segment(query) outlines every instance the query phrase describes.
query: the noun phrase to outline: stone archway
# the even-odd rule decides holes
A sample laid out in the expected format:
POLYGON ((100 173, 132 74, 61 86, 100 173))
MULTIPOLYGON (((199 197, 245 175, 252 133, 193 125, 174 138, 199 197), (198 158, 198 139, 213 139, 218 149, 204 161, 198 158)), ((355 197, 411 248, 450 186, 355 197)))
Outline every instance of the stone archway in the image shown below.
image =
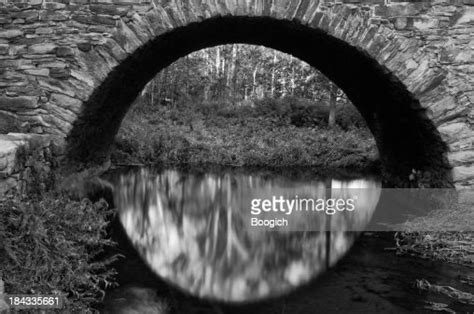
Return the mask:
POLYGON ((397 167, 399 175, 407 175, 412 168, 434 171, 444 177, 449 177, 448 166, 454 166, 453 177, 457 185, 471 185, 474 181, 474 156, 472 116, 472 41, 469 36, 472 31, 472 6, 449 1, 429 2, 398 2, 389 4, 366 1, 343 3, 333 1, 277 0, 209 0, 140 2, 133 0, 113 4, 100 2, 60 3, 32 0, 22 4, 8 3, 2 6, 0 19, 4 28, 0 33, 5 50, 14 57, 0 60, 7 81, 0 97, 0 118, 8 117, 34 125, 28 132, 55 134, 66 137, 70 160, 97 162, 107 157, 108 148, 128 107, 141 89, 158 71, 178 58, 195 50, 213 45, 236 42, 265 45, 292 54, 316 67, 342 88, 366 119, 375 137, 384 162, 397 167))

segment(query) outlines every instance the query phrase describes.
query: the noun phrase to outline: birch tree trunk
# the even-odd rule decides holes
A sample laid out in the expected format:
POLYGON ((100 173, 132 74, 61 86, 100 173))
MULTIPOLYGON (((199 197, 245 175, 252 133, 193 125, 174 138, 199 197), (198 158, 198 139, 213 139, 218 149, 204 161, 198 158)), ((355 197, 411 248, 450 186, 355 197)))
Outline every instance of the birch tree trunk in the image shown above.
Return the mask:
POLYGON ((338 87, 335 84, 331 83, 330 84, 330 92, 329 111, 329 115, 328 124, 329 128, 331 128, 335 127, 336 117, 337 94, 338 87))
POLYGON ((254 70, 252 76, 253 74, 253 78, 252 93, 253 98, 256 94, 257 82, 256 77, 257 79, 257 75, 259 68, 258 64, 257 64, 254 70))
POLYGON ((218 80, 220 76, 220 68, 221 64, 220 57, 220 47, 217 47, 216 50, 215 68, 215 79, 218 80))
POLYGON ((226 79, 226 88, 228 92, 228 96, 232 98, 233 98, 234 94, 234 88, 235 88, 234 84, 235 80, 234 81, 237 52, 237 45, 232 45, 232 50, 230 58, 230 62, 228 62, 228 71, 226 79))
POLYGON ((272 69, 271 82, 271 93, 270 91, 271 98, 274 98, 275 90, 275 75, 277 59, 276 50, 274 50, 273 53, 272 69))

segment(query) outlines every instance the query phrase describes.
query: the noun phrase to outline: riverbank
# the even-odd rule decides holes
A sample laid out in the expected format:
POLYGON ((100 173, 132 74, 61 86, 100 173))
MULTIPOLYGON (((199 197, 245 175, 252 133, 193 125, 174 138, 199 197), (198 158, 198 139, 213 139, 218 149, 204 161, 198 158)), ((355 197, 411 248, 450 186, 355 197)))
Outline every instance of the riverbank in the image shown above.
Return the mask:
POLYGON ((288 167, 325 167, 362 169, 376 164, 377 154, 375 143, 371 134, 360 122, 349 122, 358 119, 341 115, 341 121, 333 128, 328 128, 323 119, 323 114, 305 103, 270 101, 253 106, 239 106, 220 104, 181 105, 174 107, 159 106, 137 107, 130 112, 124 121, 117 137, 112 159, 115 164, 139 163, 147 165, 176 166, 200 166, 204 164, 218 166, 271 168, 288 167))
POLYGON ((438 209, 433 211, 426 216, 413 219, 406 222, 398 226, 398 230, 403 230, 398 232, 395 238, 396 242, 396 251, 398 255, 410 255, 425 259, 457 264, 468 266, 474 268, 474 233, 472 230, 472 223, 474 220, 474 200, 466 200, 457 204, 453 204, 448 208, 438 209))
POLYGON ((79 200, 70 199, 67 195, 51 191, 40 195, 22 196, 18 194, 10 194, 0 198, 0 294, 12 294, 56 295, 65 297, 62 310, 68 312, 92 313, 97 305, 101 302, 105 289, 115 284, 114 277, 117 272, 109 265, 115 260, 114 256, 102 257, 103 252, 115 245, 105 234, 112 212, 105 201, 93 203, 87 199, 79 200))

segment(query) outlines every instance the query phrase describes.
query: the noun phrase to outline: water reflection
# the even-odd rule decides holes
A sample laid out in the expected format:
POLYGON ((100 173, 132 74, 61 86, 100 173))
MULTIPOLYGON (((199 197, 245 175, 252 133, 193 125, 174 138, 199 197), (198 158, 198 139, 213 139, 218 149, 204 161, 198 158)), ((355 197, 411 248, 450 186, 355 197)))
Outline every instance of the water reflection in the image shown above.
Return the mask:
POLYGON ((255 176, 240 174, 192 174, 169 170, 155 174, 143 170, 132 174, 122 175, 116 192, 116 202, 125 231, 142 257, 156 274, 196 296, 229 301, 250 301, 283 294, 310 280, 339 260, 349 249, 355 238, 355 233, 343 231, 353 229, 356 224, 360 229, 368 223, 378 202, 380 186, 376 180, 356 180, 348 181, 326 180, 292 180, 282 177, 255 176), (250 227, 250 199, 257 197, 264 198, 273 195, 301 195, 341 197, 358 188, 358 210, 350 215, 315 215, 316 223, 328 226, 331 231, 305 232, 290 232, 280 229, 272 231, 250 227))

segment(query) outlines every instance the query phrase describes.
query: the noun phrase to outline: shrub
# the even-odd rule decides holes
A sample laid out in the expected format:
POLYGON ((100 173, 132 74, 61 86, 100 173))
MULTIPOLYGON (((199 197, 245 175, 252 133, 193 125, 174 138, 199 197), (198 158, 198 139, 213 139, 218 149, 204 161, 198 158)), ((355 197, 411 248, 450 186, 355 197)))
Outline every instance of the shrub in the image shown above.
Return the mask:
POLYGON ((342 106, 338 107, 337 113, 336 115, 337 121, 336 121, 339 126, 346 130, 350 128, 366 128, 366 123, 364 119, 355 106, 351 104, 349 104, 342 106))
MULTIPOLYGON (((375 144, 371 135, 366 128, 359 129, 352 127, 345 129, 339 127, 332 130, 327 129, 327 107, 315 105, 313 102, 292 97, 286 97, 282 99, 264 99, 255 101, 255 106, 238 106, 231 103, 220 103, 212 100, 201 104, 182 104, 172 107, 157 106, 146 114, 131 113, 126 119, 116 141, 117 150, 113 152, 112 161, 120 163, 135 162, 164 165, 195 164, 214 164, 230 166, 266 166, 270 167, 289 166, 307 166, 362 167, 372 161, 376 156, 375 144)), ((354 119, 351 112, 346 120, 354 119)))
POLYGON ((86 199, 80 202, 72 201, 65 196, 49 192, 41 199, 22 199, 17 196, 10 196, 0 199, 0 260, 6 294, 61 294, 67 296, 66 305, 66 312, 90 312, 93 305, 101 300, 104 294, 104 289, 113 284, 114 270, 108 267, 114 258, 102 259, 98 258, 105 248, 113 244, 111 240, 105 239, 106 218, 110 213, 104 201, 93 203, 86 199))
MULTIPOLYGON (((329 110, 328 105, 318 104, 306 99, 302 99, 294 97, 285 97, 280 99, 265 98, 256 102, 256 106, 254 110, 257 116, 269 118, 276 118, 282 123, 290 124, 299 127, 326 127, 328 122, 329 110)), ((350 104, 342 105, 337 106, 336 120, 336 124, 346 130, 350 128, 366 128, 365 121, 356 108, 350 104)))

